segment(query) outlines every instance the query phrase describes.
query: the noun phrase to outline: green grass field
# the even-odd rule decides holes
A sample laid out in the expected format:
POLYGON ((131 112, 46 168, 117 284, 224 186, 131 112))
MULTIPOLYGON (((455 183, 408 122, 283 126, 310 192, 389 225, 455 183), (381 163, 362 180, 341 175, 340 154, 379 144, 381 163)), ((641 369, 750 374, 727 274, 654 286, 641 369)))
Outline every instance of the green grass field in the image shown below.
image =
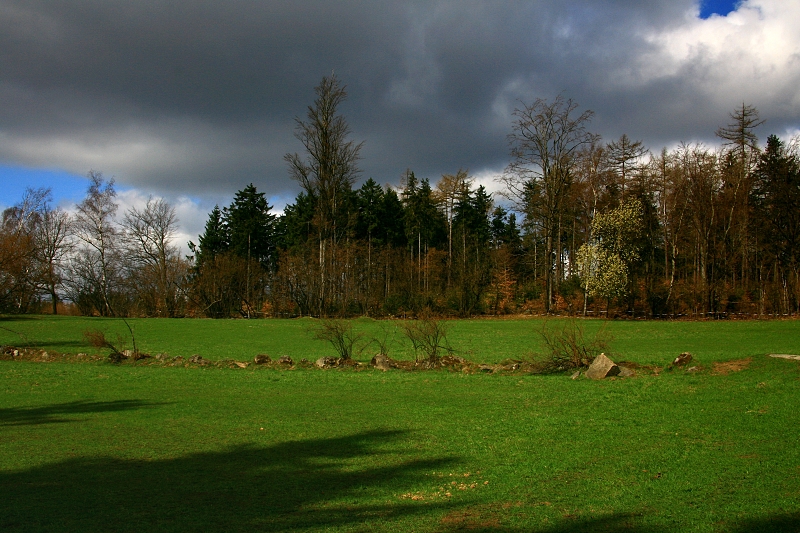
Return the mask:
MULTIPOLYGON (((131 364, 0 361, 0 531, 422 531, 575 532, 580 531, 707 532, 800 531, 800 451, 798 447, 800 362, 765 357, 766 353, 800 353, 800 322, 611 322, 612 352, 627 360, 664 366, 681 351, 691 351, 704 369, 696 374, 678 370, 598 382, 558 375, 466 374, 444 370, 417 372, 361 370, 184 368, 131 364)), ((140 348, 155 353, 249 360, 257 353, 313 359, 333 352, 306 333, 310 320, 285 321, 132 320, 140 348)), ((465 320, 451 324, 450 342, 467 359, 489 362, 521 357, 538 349, 537 320, 465 320)), ((98 319, 37 317, 0 320, 0 344, 28 345, 54 351, 89 352, 81 333, 89 327, 115 332, 122 322, 98 319)), ((359 319, 357 327, 377 332, 382 323, 359 319)), ((411 357, 399 345, 395 357, 411 357)), ((602 326, 591 320, 586 330, 602 326)))
MULTIPOLYGON (((800 320, 758 321, 668 322, 579 320, 589 335, 604 327, 612 338, 611 351, 617 358, 645 364, 666 365, 682 352, 689 351, 705 363, 768 353, 800 353, 800 320)), ((330 346, 313 338, 309 331, 318 321, 311 319, 280 320, 134 319, 129 319, 139 349, 144 352, 187 357, 196 354, 211 360, 231 359, 250 360, 261 352, 275 358, 287 354, 297 361, 305 357, 311 361, 323 356, 335 356, 330 346)), ((480 363, 497 363, 506 359, 524 359, 540 349, 541 318, 449 320, 449 341, 459 356, 480 363)), ((83 335, 86 330, 103 330, 111 340, 121 334, 128 348, 132 347, 128 330, 122 319, 49 316, 27 316, 0 319, 0 345, 31 346, 51 351, 75 354, 80 352, 107 354, 108 350, 99 350, 88 345, 83 335)), ((413 359, 413 353, 399 329, 398 322, 358 319, 354 321, 356 330, 364 333, 365 339, 387 335, 392 342, 390 356, 400 359, 413 359)), ((377 350, 372 344, 356 359, 368 362, 377 350)), ((552 319, 549 323, 557 328, 565 319, 552 319)))

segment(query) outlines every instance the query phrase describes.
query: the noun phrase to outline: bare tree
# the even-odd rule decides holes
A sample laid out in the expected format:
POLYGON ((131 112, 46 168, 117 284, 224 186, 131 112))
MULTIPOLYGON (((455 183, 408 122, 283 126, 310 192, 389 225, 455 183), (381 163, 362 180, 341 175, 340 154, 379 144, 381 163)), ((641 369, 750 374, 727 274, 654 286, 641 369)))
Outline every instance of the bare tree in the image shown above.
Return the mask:
POLYGON ((128 259, 138 277, 152 277, 155 285, 155 314, 159 316, 174 316, 176 288, 174 281, 174 271, 179 262, 178 248, 172 244, 177 228, 178 221, 174 207, 162 199, 154 199, 151 195, 143 209, 131 208, 126 212, 123 221, 128 259))
POLYGON ((506 187, 505 195, 516 204, 517 208, 525 213, 528 225, 538 229, 544 242, 544 264, 546 293, 545 308, 549 313, 554 294, 562 261, 560 246, 563 218, 572 183, 576 152, 596 141, 597 137, 585 130, 594 113, 588 110, 578 114, 578 104, 560 95, 551 104, 540 98, 514 112, 515 120, 512 133, 508 137, 511 148, 512 160, 501 179, 506 187))
POLYGON ((58 313, 58 292, 63 280, 63 266, 68 255, 73 248, 70 238, 72 232, 73 220, 68 213, 59 208, 53 209, 47 204, 45 204, 34 235, 34 255, 37 266, 39 283, 50 296, 52 304, 52 311, 54 315, 58 313))
POLYGON ((609 166, 616 171, 617 176, 620 181, 620 202, 624 204, 626 184, 641 168, 641 161, 648 153, 647 148, 643 145, 642 141, 632 141, 625 133, 619 139, 608 144, 606 152, 609 162, 609 166))
POLYGON ((315 89, 317 96, 313 106, 308 106, 307 121, 296 119, 295 137, 303 144, 306 154, 305 160, 297 153, 285 155, 291 177, 299 182, 316 204, 314 220, 319 240, 320 290, 318 298, 320 315, 325 314, 329 269, 327 263, 335 260, 337 243, 349 224, 348 215, 343 209, 346 197, 360 172, 357 164, 363 144, 348 140, 350 130, 345 118, 337 113, 337 107, 346 99, 345 87, 341 86, 335 75, 323 78, 321 82, 315 89))
POLYGON ((75 222, 75 235, 84 244, 81 261, 94 265, 93 271, 102 305, 98 311, 104 315, 116 314, 111 304, 110 291, 115 279, 118 266, 118 242, 119 233, 114 221, 114 216, 118 208, 115 198, 114 180, 106 181, 100 172, 90 171, 88 175, 90 182, 86 198, 78 204, 75 222))
POLYGON ((437 183, 434 195, 439 205, 443 210, 447 224, 448 238, 447 287, 451 285, 453 247, 452 243, 453 233, 453 221, 456 204, 459 198, 464 195, 465 191, 469 191, 473 182, 467 171, 463 169, 459 169, 455 175, 446 174, 441 176, 441 180, 437 183))

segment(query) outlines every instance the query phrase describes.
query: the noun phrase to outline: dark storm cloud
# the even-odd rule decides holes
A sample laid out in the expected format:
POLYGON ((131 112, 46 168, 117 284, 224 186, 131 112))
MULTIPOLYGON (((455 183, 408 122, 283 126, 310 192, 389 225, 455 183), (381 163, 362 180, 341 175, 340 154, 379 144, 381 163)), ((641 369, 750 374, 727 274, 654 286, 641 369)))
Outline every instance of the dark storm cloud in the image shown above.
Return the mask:
MULTIPOLYGON (((702 59, 664 72, 650 62, 669 60, 669 47, 656 37, 690 26, 696 6, 691 0, 651 2, 622 1, 555 3, 551 2, 245 1, 0 1, 0 160, 10 163, 63 168, 83 175, 90 167, 112 173, 122 183, 152 191, 206 197, 228 194, 252 181, 272 195, 295 191, 281 156, 301 148, 293 137, 294 117, 303 118, 320 78, 333 72, 348 86, 349 98, 342 107, 356 140, 365 140, 362 176, 393 183, 407 167, 432 178, 462 167, 475 171, 502 169, 507 160, 506 140, 513 108, 536 97, 552 98, 561 91, 597 113, 592 129, 612 138, 624 132, 653 144, 709 136, 726 117, 728 101, 713 98, 696 86, 705 79, 702 59)), ((730 94, 731 106, 744 97, 730 94)))

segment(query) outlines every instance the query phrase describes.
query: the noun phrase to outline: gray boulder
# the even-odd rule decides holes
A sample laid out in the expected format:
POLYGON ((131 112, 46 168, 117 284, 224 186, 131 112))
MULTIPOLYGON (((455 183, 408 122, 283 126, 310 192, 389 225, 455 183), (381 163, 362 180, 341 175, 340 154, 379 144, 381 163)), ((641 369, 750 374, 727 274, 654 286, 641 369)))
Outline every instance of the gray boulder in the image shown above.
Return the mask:
POLYGON ((390 361, 389 357, 384 354, 376 354, 370 362, 371 366, 379 370, 386 371, 391 368, 390 361))
POLYGON ((337 358, 329 357, 321 357, 315 361, 315 366, 322 369, 329 368, 337 366, 338 362, 337 358))
POLYGON ((598 380, 619 375, 620 371, 619 367, 602 352, 599 356, 597 356, 589 367, 585 374, 589 379, 598 380))

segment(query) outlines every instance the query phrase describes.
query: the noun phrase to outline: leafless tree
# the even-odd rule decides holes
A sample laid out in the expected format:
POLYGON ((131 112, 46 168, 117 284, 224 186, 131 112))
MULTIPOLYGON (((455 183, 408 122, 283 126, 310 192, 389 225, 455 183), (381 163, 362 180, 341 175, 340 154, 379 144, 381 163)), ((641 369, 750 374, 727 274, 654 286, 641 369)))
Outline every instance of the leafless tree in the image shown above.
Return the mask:
POLYGON ((625 202, 625 195, 626 183, 633 177, 642 170, 642 161, 648 153, 647 148, 643 145, 642 141, 633 141, 624 133, 619 139, 608 144, 606 152, 610 167, 615 171, 620 184, 620 202, 625 202))
POLYGON ((151 195, 143 209, 131 208, 125 214, 122 225, 125 231, 126 255, 135 277, 152 277, 155 285, 155 314, 159 316, 174 316, 175 306, 176 287, 174 282, 175 274, 174 270, 179 266, 179 255, 178 248, 172 244, 177 228, 178 221, 174 207, 162 199, 154 199, 151 195))
POLYGON ((38 279, 42 289, 48 293, 51 299, 53 314, 57 314, 59 297, 58 292, 63 280, 63 267, 67 257, 74 247, 70 239, 73 227, 73 220, 68 213, 59 208, 54 209, 50 208, 49 204, 45 204, 34 235, 34 256, 38 273, 38 279))
POLYGON ((115 279, 118 267, 118 244, 119 232, 113 218, 119 206, 115 201, 116 195, 113 178, 109 181, 105 180, 100 172, 90 171, 88 175, 90 183, 85 199, 77 205, 75 224, 75 234, 83 244, 82 259, 77 259, 95 265, 93 271, 98 283, 97 289, 103 306, 98 311, 104 315, 116 314, 111 304, 110 292, 115 279))
POLYGON ((586 129, 593 115, 590 109, 578 114, 578 103, 559 95, 552 103, 538 98, 531 104, 515 110, 514 115, 513 131, 508 138, 511 149, 512 160, 501 179, 506 188, 505 194, 526 215, 527 223, 540 231, 544 244, 544 264, 546 293, 545 308, 549 313, 557 282, 557 275, 562 260, 560 248, 562 219, 566 209, 573 178, 574 157, 579 150, 598 139, 586 129))
POLYGON ((335 260, 337 243, 349 224, 347 213, 342 213, 345 195, 350 191, 360 171, 358 163, 363 142, 357 143, 348 139, 350 132, 349 126, 343 116, 337 113, 337 108, 346 98, 346 91, 334 74, 324 78, 315 89, 317 96, 313 106, 308 106, 307 121, 296 119, 295 137, 302 143, 306 153, 305 159, 296 153, 285 155, 291 177, 297 181, 316 202, 315 224, 319 239, 320 291, 318 298, 320 315, 325 314, 328 279, 328 262, 335 260))

